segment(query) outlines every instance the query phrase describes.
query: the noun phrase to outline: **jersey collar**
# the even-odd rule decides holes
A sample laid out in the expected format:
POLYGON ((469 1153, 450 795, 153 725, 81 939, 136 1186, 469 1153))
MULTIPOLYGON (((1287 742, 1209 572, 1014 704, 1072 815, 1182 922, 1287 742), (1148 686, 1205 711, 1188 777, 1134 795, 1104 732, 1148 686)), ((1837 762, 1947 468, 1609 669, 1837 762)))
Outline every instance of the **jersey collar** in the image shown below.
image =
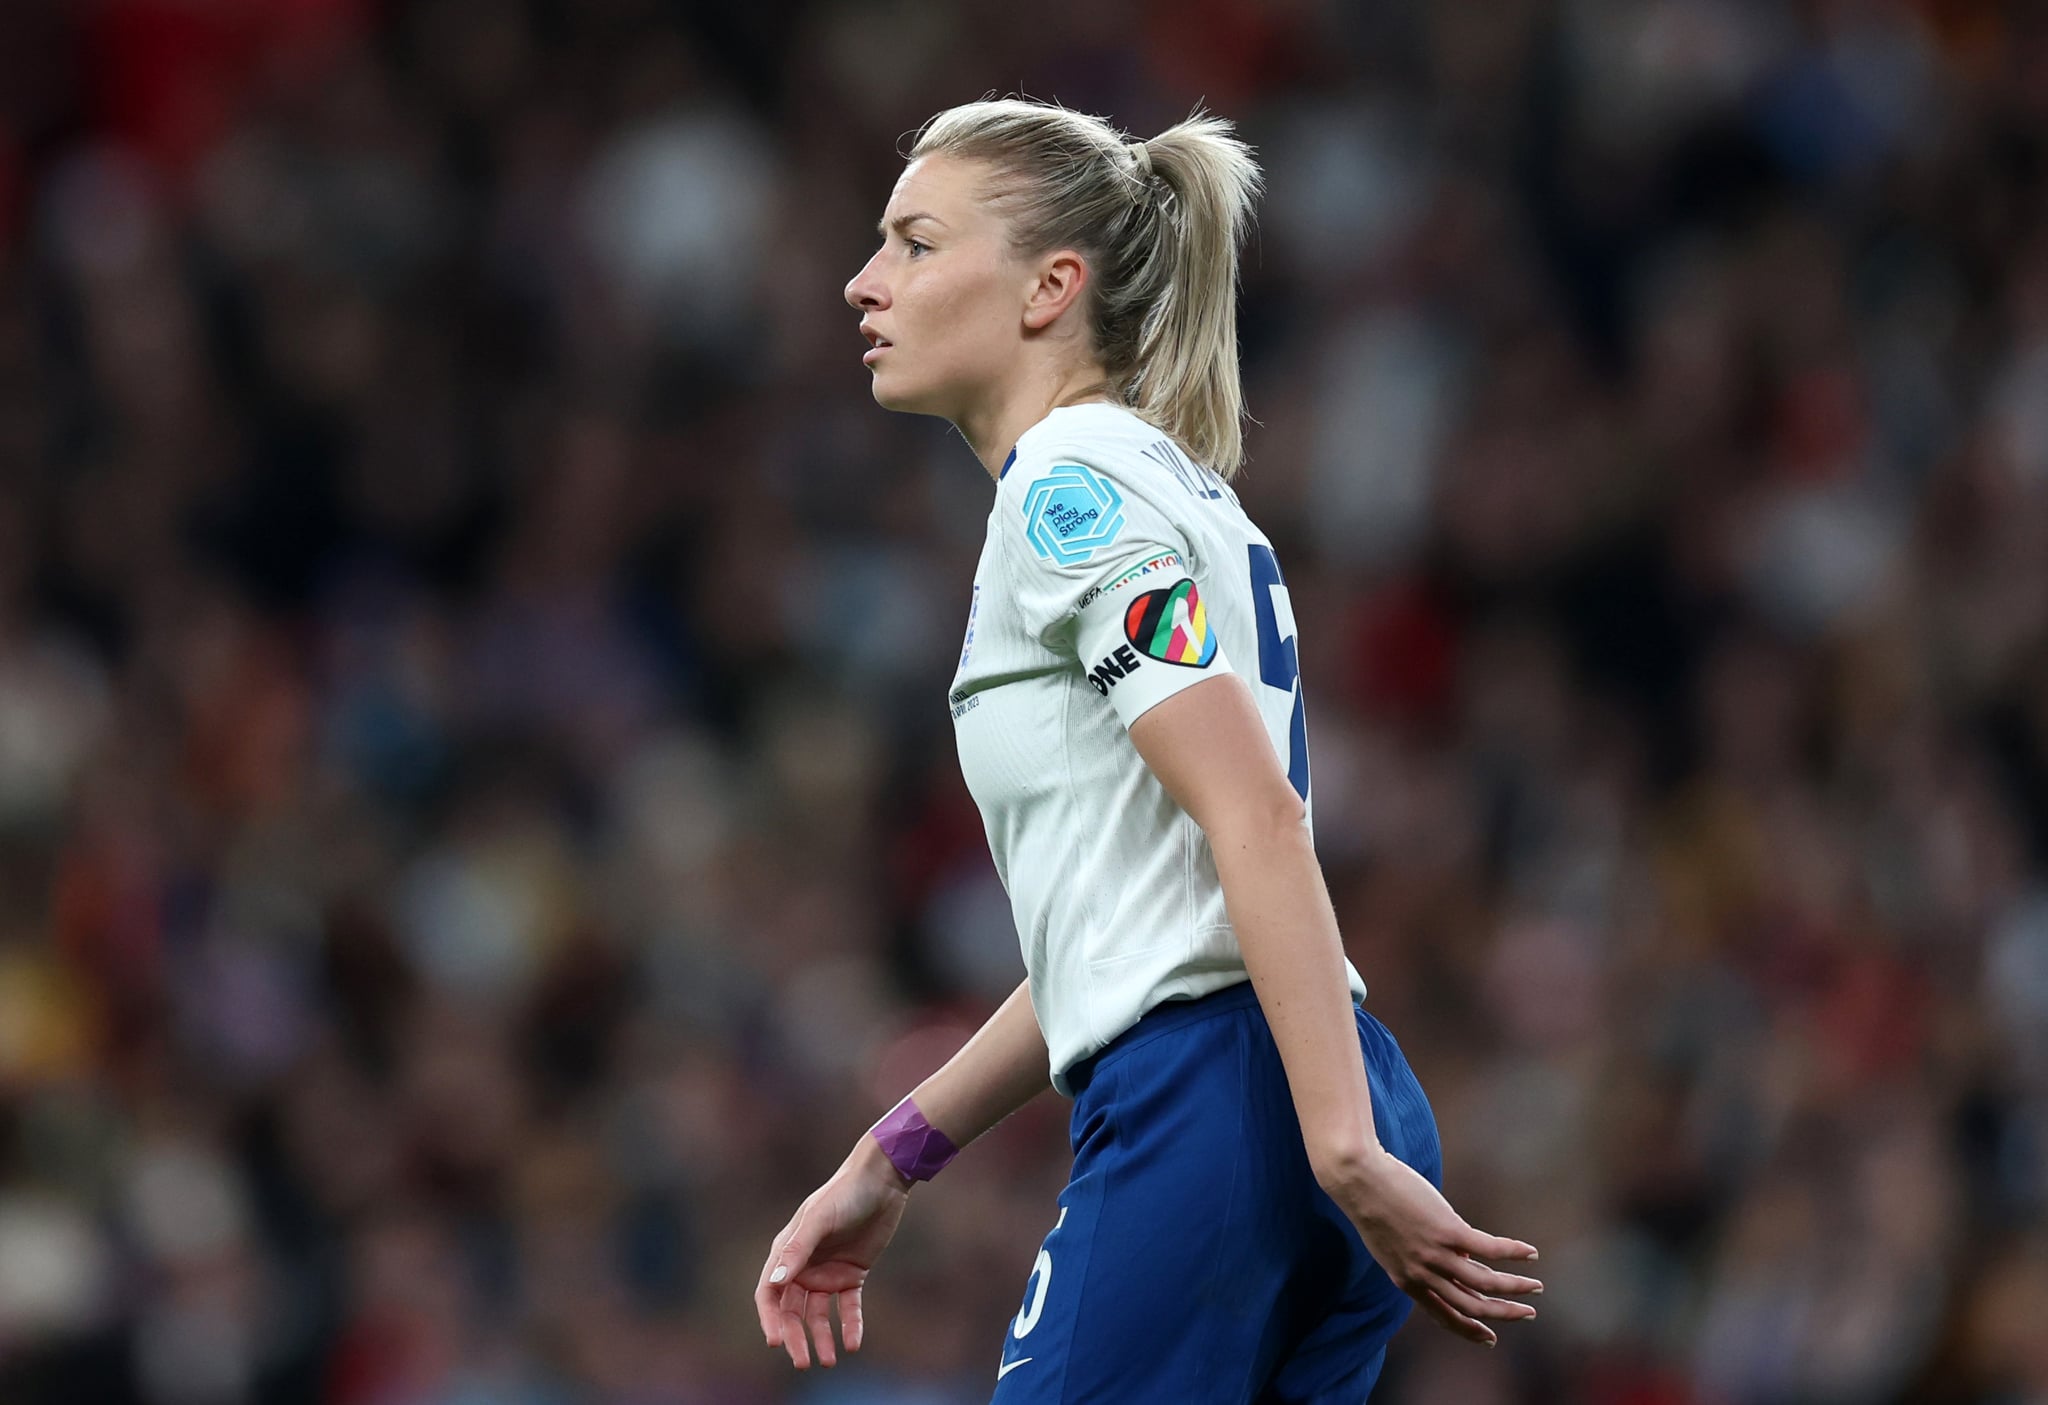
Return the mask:
POLYGON ((1017 452, 1013 446, 998 474, 998 482, 1002 480, 1016 460, 1017 452))

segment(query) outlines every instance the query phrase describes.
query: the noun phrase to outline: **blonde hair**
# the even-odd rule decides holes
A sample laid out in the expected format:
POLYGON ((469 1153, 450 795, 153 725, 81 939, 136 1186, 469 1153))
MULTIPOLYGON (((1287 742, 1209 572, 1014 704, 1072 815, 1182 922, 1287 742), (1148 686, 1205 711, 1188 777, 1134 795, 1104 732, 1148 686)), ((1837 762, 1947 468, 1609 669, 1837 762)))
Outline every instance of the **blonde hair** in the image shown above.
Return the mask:
POLYGON ((1148 141, 1134 142, 1098 117, 1024 99, 990 99, 950 108, 931 119, 917 137, 908 159, 936 155, 985 162, 996 171, 989 202, 1008 219, 1012 246, 1027 256, 1073 247, 1088 259, 1094 289, 1089 309, 1095 346, 1115 393, 1134 412, 1178 441, 1195 458, 1228 479, 1243 462, 1243 401, 1235 337, 1238 252, 1262 178, 1250 148, 1232 135, 1231 122, 1199 112, 1148 141))

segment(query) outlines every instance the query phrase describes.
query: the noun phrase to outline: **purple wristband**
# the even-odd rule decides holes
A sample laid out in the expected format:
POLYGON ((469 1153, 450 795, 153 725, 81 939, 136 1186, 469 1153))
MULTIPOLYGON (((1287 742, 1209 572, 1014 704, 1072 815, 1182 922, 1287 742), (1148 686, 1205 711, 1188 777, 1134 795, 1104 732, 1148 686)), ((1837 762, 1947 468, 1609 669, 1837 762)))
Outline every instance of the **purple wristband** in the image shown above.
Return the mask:
POLYGON ((907 1096, 870 1129, 890 1161, 900 1173, 913 1182, 930 1180, 958 1154, 958 1150, 946 1135, 929 1124, 911 1096, 907 1096))

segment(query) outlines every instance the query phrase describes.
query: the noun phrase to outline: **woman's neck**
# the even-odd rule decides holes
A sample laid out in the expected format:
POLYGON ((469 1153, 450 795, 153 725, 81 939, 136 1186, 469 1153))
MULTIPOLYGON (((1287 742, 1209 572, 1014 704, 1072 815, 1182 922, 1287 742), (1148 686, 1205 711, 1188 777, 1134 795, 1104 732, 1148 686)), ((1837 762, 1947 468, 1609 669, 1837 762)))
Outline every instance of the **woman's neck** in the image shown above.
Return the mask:
POLYGON ((1101 367, 1090 364, 1048 376, 1019 381, 980 412, 964 416, 954 421, 993 481, 1000 478, 1003 465, 1022 434, 1057 408, 1098 401, 1114 401, 1113 390, 1101 367))

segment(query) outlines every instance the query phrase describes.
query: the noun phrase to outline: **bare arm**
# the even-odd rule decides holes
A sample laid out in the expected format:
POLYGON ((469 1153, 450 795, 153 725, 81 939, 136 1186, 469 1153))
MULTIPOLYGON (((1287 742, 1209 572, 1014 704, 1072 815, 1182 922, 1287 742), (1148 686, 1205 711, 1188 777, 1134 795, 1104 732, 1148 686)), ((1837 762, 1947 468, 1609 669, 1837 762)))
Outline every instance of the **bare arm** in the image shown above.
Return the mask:
POLYGON ((928 1122, 962 1148, 1050 1087, 1047 1047, 1030 999, 1028 982, 1020 983, 997 1010, 945 1065, 916 1087, 913 1096, 928 1122))
POLYGON ((1496 1336, 1486 1322, 1534 1316, 1533 1307, 1491 1295, 1541 1292, 1536 1280, 1496 1272, 1476 1259, 1534 1259, 1532 1246, 1474 1231, 1421 1176, 1382 1149, 1374 1127, 1367 1072, 1352 1010, 1338 930, 1298 797, 1281 769, 1245 682, 1235 675, 1218 675, 1186 689, 1143 713, 1129 729, 1133 742, 1163 787, 1203 829, 1214 855, 1231 922, 1282 1060, 1316 1180, 1346 1212, 1388 1274, 1449 1329, 1491 1346, 1496 1336))
POLYGON ((1169 794, 1201 825, 1210 844, 1246 965, 1282 1057, 1312 1165, 1320 1181, 1348 1173, 1379 1153, 1367 1074, 1357 1034, 1337 926, 1306 826, 1304 804, 1278 766, 1255 706, 1242 681, 1226 674, 1177 695, 1142 715, 1130 730, 1135 745, 1169 794), (1199 746, 1182 740, 1199 729, 1199 746))
MULTIPOLYGON (((1048 1051, 1030 999, 1028 982, 1021 982, 975 1034, 945 1064, 917 1086, 911 1095, 928 1122, 962 1149, 1049 1088, 1048 1051)), ((889 1177, 907 1191, 911 1183, 895 1171, 873 1135, 863 1134, 849 1159, 871 1173, 889 1177)))
MULTIPOLYGON (((905 1206, 911 1183, 897 1171, 873 1136, 864 1133, 836 1174, 808 1198, 775 1239, 756 1285, 755 1303, 767 1344, 782 1347, 800 1370, 810 1366, 812 1338, 820 1365, 833 1366, 838 1358, 830 1323, 835 1299, 846 1350, 858 1351, 864 1336, 861 1296, 865 1278, 893 1235, 905 1206)), ((1025 982, 1021 984, 948 1062, 919 1085, 913 1095, 926 1120, 962 1148, 1049 1087, 1048 1052, 1025 982)))

